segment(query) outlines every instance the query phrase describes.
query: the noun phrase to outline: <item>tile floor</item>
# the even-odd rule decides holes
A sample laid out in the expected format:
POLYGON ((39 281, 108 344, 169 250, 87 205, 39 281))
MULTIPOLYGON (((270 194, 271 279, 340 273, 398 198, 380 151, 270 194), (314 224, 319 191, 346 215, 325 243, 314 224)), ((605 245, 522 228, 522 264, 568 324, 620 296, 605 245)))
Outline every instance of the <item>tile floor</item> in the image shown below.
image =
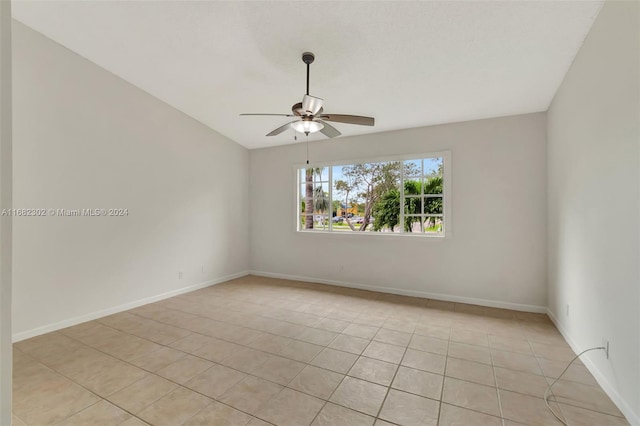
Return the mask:
MULTIPOLYGON (((16 343, 14 347, 14 425, 232 425, 325 426, 408 425, 553 425, 560 424, 547 410, 541 398, 549 381, 557 376, 574 354, 547 317, 542 315, 250 276, 16 343)), ((627 425, 626 420, 579 361, 555 387, 555 407, 571 425, 627 425)))

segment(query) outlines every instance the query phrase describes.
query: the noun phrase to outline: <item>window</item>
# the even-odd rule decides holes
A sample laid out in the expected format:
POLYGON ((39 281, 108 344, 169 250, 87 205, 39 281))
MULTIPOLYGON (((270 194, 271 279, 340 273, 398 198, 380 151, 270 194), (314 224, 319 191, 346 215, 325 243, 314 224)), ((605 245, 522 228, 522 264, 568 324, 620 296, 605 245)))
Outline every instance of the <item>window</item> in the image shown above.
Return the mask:
POLYGON ((358 162, 347 164, 313 165, 296 168, 297 184, 297 230, 307 232, 326 232, 445 236, 445 227, 450 231, 448 200, 450 195, 448 179, 450 164, 448 152, 399 158, 358 162))

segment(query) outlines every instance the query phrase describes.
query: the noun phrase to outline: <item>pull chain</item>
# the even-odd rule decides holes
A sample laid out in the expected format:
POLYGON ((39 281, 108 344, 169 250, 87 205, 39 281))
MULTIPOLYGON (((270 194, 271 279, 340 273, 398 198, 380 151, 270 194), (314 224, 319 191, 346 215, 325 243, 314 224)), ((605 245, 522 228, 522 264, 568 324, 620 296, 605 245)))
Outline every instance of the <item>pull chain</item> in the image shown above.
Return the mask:
POLYGON ((309 142, 308 133, 306 136, 306 158, 307 156, 306 162, 308 166, 309 163, 309 142))

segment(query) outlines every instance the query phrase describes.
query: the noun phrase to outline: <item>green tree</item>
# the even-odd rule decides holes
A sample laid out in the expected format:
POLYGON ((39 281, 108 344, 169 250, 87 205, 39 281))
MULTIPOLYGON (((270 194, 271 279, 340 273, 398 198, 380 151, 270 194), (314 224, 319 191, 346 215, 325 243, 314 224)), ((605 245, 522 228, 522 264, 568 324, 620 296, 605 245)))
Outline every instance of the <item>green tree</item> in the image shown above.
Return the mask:
POLYGON ((363 204, 363 220, 361 225, 357 229, 347 217, 346 220, 352 230, 365 231, 372 222, 374 207, 378 202, 383 194, 393 189, 398 187, 401 171, 403 166, 403 162, 382 162, 378 163, 372 163, 356 164, 343 167, 342 172, 345 177, 345 181, 336 181, 336 190, 342 192, 345 200, 345 205, 351 204, 356 205, 363 204), (349 199, 350 193, 354 199, 349 199))

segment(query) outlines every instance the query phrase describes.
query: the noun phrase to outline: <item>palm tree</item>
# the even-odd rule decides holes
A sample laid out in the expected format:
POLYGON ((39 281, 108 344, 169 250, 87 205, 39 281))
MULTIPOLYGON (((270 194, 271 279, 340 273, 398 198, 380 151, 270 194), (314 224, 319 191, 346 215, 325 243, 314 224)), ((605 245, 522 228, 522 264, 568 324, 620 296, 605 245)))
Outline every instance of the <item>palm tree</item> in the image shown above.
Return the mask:
POLYGON ((321 168, 306 168, 305 173, 305 229, 313 229, 314 221, 313 212, 314 214, 314 192, 313 179, 314 173, 320 176, 321 174, 321 168))

